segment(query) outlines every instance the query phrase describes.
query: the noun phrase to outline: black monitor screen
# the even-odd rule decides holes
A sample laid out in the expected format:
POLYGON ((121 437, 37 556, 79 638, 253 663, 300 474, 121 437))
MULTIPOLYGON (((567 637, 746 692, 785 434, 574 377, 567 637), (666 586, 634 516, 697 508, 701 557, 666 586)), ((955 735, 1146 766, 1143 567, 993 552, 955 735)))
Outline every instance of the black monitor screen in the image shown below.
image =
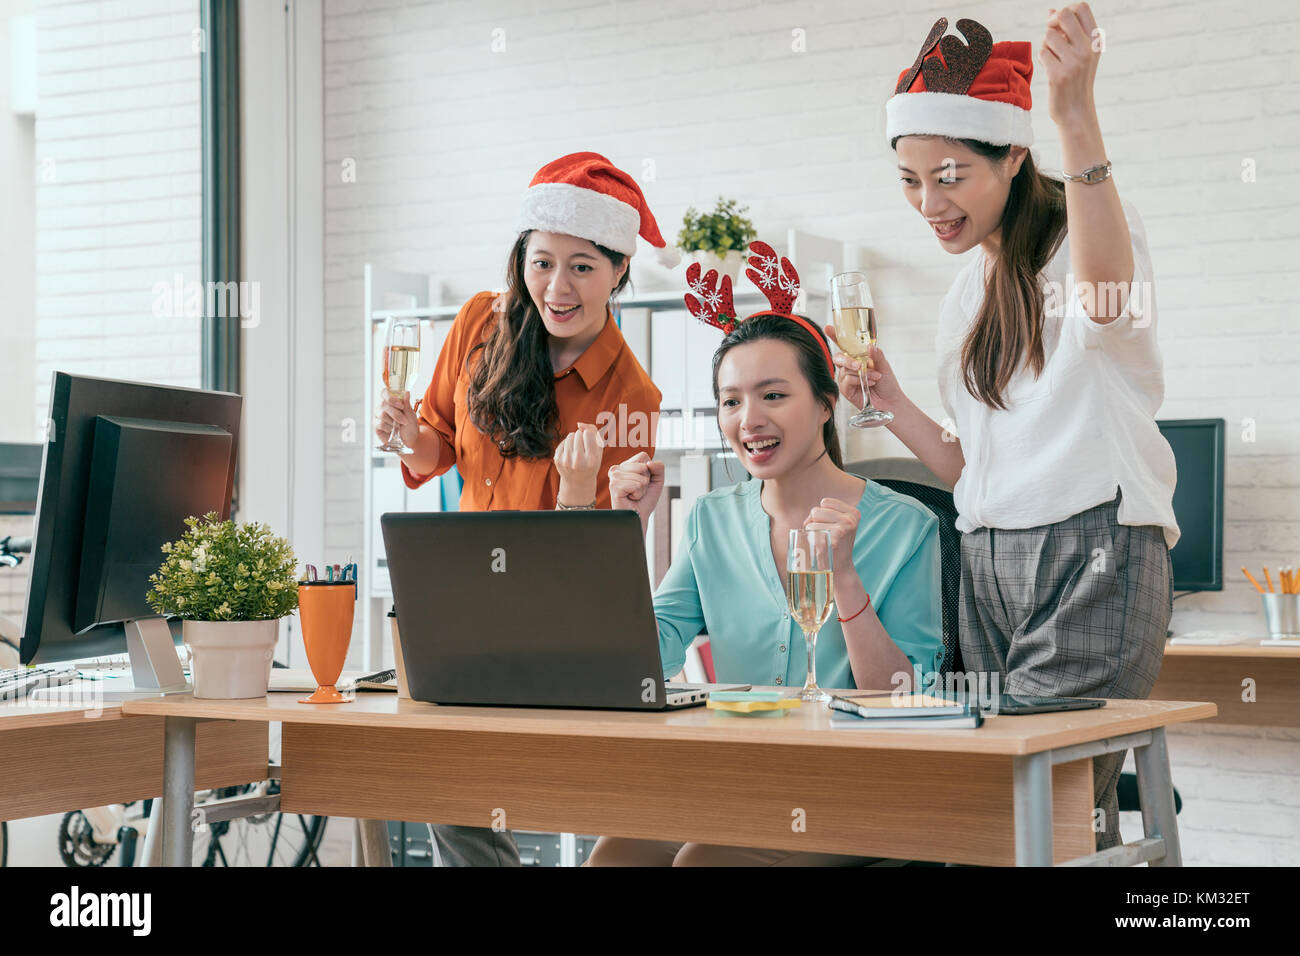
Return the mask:
MULTIPOLYGON (((146 603, 147 576, 163 562, 162 543, 182 537, 185 517, 216 511, 223 519, 230 516, 242 399, 236 394, 74 376, 59 372, 54 375, 48 439, 44 447, 21 655, 23 663, 76 659, 126 651, 125 620, 155 616, 146 603)), ((173 641, 180 636, 179 622, 173 622, 173 641)))
POLYGON ((1172 552, 1175 590, 1222 590, 1222 578, 1225 423, 1223 419, 1157 421, 1158 426, 1174 452, 1177 466, 1177 481, 1173 501, 1175 514, 1181 535, 1172 552))

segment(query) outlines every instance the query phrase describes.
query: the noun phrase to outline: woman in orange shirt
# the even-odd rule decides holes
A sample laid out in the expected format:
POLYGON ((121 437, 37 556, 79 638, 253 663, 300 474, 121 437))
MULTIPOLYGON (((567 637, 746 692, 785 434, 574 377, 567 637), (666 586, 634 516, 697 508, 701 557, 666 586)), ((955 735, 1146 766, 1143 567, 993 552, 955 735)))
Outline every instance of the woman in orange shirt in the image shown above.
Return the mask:
POLYGON ((610 313, 609 300, 625 287, 638 233, 661 252, 659 259, 669 266, 676 253, 668 249, 634 179, 594 152, 567 155, 541 168, 529 186, 519 235, 508 259, 506 294, 480 292, 463 305, 444 344, 430 386, 416 410, 407 396, 385 398, 376 419, 376 434, 385 438, 395 423, 409 452, 401 455, 404 480, 413 488, 456 465, 464 481, 461 510, 486 510, 609 507, 608 468, 641 449, 652 455, 661 394, 628 347, 610 313))
MULTIPOLYGON (((661 251, 657 257, 666 267, 676 264, 634 179, 594 152, 567 155, 543 167, 529 185, 519 234, 507 263, 507 293, 478 292, 460 309, 441 352, 429 388, 416 409, 411 406, 409 392, 400 399, 386 396, 375 422, 376 435, 386 440, 395 424, 408 453, 401 453, 403 478, 412 489, 456 465, 464 481, 460 510, 585 509, 610 506, 608 469, 641 450, 652 458, 661 394, 624 341, 610 311, 609 301, 626 286, 638 234, 661 251)), ((510 833, 486 828, 430 824, 431 836, 442 865, 519 865, 518 847, 510 833)))

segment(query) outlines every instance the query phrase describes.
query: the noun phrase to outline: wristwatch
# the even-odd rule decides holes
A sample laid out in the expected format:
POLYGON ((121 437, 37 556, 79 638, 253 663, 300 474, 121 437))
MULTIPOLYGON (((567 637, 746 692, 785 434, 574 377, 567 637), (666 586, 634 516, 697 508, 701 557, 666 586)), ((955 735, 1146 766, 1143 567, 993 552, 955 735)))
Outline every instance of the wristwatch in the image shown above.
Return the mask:
POLYGON ((558 510, 595 510, 595 502, 584 505, 566 505, 557 501, 556 508, 558 510))
POLYGON ((1075 182, 1082 182, 1088 184, 1098 184, 1109 178, 1111 174, 1111 164, 1108 160, 1100 164, 1090 166, 1081 173, 1076 175, 1065 172, 1061 173, 1066 181, 1075 182))

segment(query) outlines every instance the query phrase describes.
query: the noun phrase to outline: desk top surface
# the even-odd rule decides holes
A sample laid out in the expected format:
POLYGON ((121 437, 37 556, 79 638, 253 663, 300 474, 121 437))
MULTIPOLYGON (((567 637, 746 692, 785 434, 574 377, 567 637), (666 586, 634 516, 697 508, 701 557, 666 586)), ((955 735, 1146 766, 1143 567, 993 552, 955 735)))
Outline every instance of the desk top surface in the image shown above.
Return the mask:
POLYGON ((1181 645, 1166 643, 1164 655, 1178 657, 1223 657, 1236 658, 1247 657, 1252 658, 1300 660, 1300 644, 1293 646, 1263 645, 1256 643, 1228 645, 1181 645))
POLYGON ((45 701, 26 698, 14 701, 0 701, 0 730, 14 730, 26 727, 52 727, 71 724, 79 724, 89 719, 104 720, 115 720, 124 718, 120 701, 108 701, 96 698, 94 691, 94 682, 77 681, 70 685, 69 699, 58 701, 53 700, 45 701))
POLYGON ((702 706, 674 711, 608 711, 437 705, 398 698, 393 692, 358 693, 350 703, 330 705, 299 704, 301 693, 275 693, 249 700, 198 700, 189 695, 126 702, 122 707, 127 714, 300 723, 376 729, 430 730, 697 741, 1018 755, 1032 753, 1217 715, 1214 703, 1143 700, 1111 700, 1105 708, 1037 715, 991 717, 979 729, 881 730, 832 729, 829 725, 830 711, 822 704, 805 704, 780 718, 755 718, 721 715, 702 706))

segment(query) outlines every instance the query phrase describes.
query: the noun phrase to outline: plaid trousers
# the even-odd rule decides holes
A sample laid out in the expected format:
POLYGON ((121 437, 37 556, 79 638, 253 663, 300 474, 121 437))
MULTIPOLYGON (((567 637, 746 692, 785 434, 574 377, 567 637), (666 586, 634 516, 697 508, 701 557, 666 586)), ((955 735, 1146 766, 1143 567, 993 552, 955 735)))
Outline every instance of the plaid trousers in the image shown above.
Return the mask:
MULTIPOLYGON (((1050 525, 1024 529, 978 529, 963 535, 959 623, 961 652, 967 672, 999 673, 1003 693, 1016 695, 1115 698, 1144 698, 1150 693, 1161 667, 1173 599, 1172 561, 1161 527, 1119 525, 1117 498, 1050 525)), ((1096 841, 1098 850, 1120 844, 1116 787, 1126 752, 1094 757, 1094 796, 1106 819, 1096 841)))

